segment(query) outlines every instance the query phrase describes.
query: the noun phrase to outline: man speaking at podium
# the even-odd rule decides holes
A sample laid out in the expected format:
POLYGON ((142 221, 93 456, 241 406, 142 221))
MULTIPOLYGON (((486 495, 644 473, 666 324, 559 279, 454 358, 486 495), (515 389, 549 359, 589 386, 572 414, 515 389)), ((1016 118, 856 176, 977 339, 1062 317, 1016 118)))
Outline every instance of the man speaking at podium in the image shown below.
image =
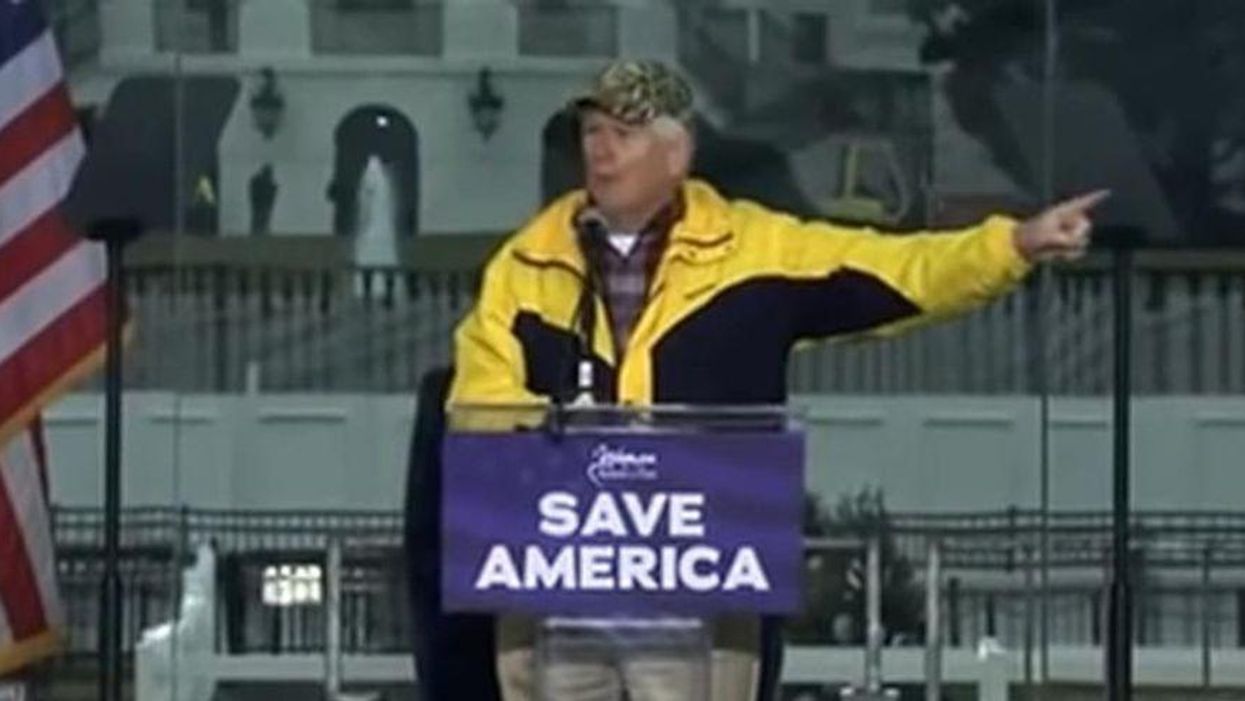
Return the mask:
MULTIPOLYGON (((887 334, 972 309, 1012 290, 1037 261, 1079 258, 1089 245, 1089 210, 1106 194, 1097 192, 1059 204, 1024 222, 995 215, 968 229, 897 236, 820 221, 803 221, 752 202, 727 200, 708 183, 689 177, 694 148, 692 92, 675 70, 659 62, 624 60, 607 67, 572 105, 580 121, 585 187, 551 203, 505 243, 487 266, 477 305, 455 333, 455 374, 449 404, 570 401, 633 404, 780 404, 786 400, 787 356, 797 341, 865 334, 887 334)), ((712 701, 751 701, 774 694, 760 686, 761 626, 756 616, 735 616, 713 621, 712 701)), ((527 701, 534 697, 533 621, 504 615, 497 625, 498 675, 505 701, 527 701)), ((631 701, 677 701, 662 684, 602 665, 595 679, 579 679, 573 701, 618 701, 625 686, 631 701)))

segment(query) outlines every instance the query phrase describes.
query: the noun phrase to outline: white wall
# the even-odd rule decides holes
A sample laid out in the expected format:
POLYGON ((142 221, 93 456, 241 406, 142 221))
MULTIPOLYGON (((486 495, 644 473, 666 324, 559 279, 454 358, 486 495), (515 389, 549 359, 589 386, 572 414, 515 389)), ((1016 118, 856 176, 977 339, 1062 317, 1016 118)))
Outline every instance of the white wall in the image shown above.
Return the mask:
MULTIPOLYGON (((239 5, 239 50, 234 54, 180 56, 155 52, 153 11, 159 0, 108 0, 100 7, 104 41, 99 68, 76 76, 74 90, 81 100, 105 102, 113 86, 127 75, 146 72, 234 74, 245 84, 220 141, 220 225, 225 234, 245 234, 249 229, 248 181, 264 163, 271 163, 280 189, 271 224, 273 232, 323 234, 332 230, 332 207, 325 195, 333 167, 333 132, 343 117, 356 107, 372 103, 388 105, 404 113, 418 130, 420 147, 421 231, 429 233, 515 229, 540 203, 541 133, 548 119, 605 61, 599 58, 544 58, 519 56, 516 5, 492 0, 449 0, 444 3, 444 51, 441 57, 315 55, 311 49, 309 0, 250 0, 239 5), (270 143, 254 130, 248 103, 260 66, 274 67, 287 104, 283 128, 270 143), (493 68, 495 88, 506 101, 499 129, 487 143, 473 130, 466 96, 475 88, 477 71, 484 66, 493 68)), ((674 37, 668 4, 656 3, 620 3, 620 53, 672 58, 674 37)))
MULTIPOLYGON (((195 395, 178 398, 164 393, 131 393, 126 398, 124 499, 127 505, 186 504, 197 507, 275 509, 280 508, 399 509, 405 482, 405 455, 413 413, 413 399, 399 395, 195 395)), ((850 397, 817 396, 796 398, 809 412, 809 488, 830 498, 870 485, 884 488, 889 509, 900 511, 994 510, 1038 506, 1040 411, 1034 398, 850 397)), ((1240 509, 1245 489, 1245 398, 1140 398, 1135 404, 1133 500, 1137 509, 1240 509)), ((1052 403, 1051 471, 1053 508, 1106 510, 1110 503, 1110 408, 1107 400, 1059 399, 1052 403)), ((98 395, 71 395, 47 413, 54 501, 68 505, 101 505, 102 403, 98 395)))
MULTIPOLYGON (((245 86, 220 142, 220 225, 225 234, 245 234, 249 228, 248 181, 264 163, 272 163, 280 190, 271 222, 273 232, 321 235, 331 230, 332 206, 325 194, 333 166, 333 132, 343 117, 354 108, 371 102, 390 105, 408 116, 420 134, 420 225, 425 233, 515 229, 539 205, 540 135, 548 117, 603 63, 602 59, 550 59, 518 55, 518 21, 515 3, 489 0, 447 0, 444 4, 444 54, 440 57, 316 55, 312 53, 309 0, 253 0, 239 4, 239 48, 235 54, 173 56, 155 51, 155 0, 107 0, 100 6, 103 43, 100 67, 75 76, 74 92, 80 101, 105 102, 115 82, 132 73, 181 71, 239 75, 245 86), (285 126, 272 142, 264 141, 253 128, 248 102, 260 66, 274 67, 287 102, 285 126), (473 131, 466 103, 479 67, 491 66, 506 104, 499 132, 486 143, 473 131)), ((920 70, 915 57, 920 28, 901 16, 880 15, 870 9, 869 0, 846 0, 828 5, 811 0, 762 3, 755 0, 726 0, 729 6, 827 13, 831 61, 838 66, 920 70)), ((675 58, 677 39, 674 4, 660 0, 618 1, 619 51, 621 55, 675 58)), ((953 176, 982 165, 958 162, 953 176)), ((951 177, 939 182, 943 189, 958 190, 951 177)))
POLYGON ((253 128, 247 100, 252 86, 248 84, 221 138, 221 228, 226 233, 244 233, 249 229, 248 180, 264 162, 272 162, 280 190, 271 225, 274 231, 300 234, 331 232, 333 209, 325 193, 333 171, 335 128, 353 109, 370 104, 390 105, 408 117, 419 135, 420 227, 424 233, 509 230, 517 226, 540 205, 541 134, 548 120, 590 76, 593 65, 545 70, 493 67, 493 86, 506 102, 498 131, 487 142, 474 130, 467 101, 476 84, 477 65, 418 69, 363 71, 289 70, 278 73, 288 110, 284 128, 268 143, 253 128))

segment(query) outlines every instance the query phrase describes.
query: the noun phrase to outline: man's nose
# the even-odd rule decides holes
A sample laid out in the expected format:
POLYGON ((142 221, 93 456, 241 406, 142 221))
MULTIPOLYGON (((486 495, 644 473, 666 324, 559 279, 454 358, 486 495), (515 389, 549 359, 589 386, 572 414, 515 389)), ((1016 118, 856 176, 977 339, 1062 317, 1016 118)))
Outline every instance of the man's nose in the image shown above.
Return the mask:
POLYGON ((608 138, 598 138, 589 140, 586 152, 591 161, 597 162, 608 161, 613 157, 615 150, 612 144, 608 138))

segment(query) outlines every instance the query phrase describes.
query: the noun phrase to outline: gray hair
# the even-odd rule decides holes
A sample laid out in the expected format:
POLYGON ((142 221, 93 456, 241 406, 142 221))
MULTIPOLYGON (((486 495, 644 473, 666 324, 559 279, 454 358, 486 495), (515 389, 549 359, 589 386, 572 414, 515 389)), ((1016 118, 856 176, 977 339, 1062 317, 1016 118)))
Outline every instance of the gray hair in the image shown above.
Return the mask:
POLYGON ((651 121, 650 126, 659 137, 668 140, 674 140, 682 136, 691 139, 692 135, 690 125, 683 121, 670 116, 663 115, 655 118, 651 121))

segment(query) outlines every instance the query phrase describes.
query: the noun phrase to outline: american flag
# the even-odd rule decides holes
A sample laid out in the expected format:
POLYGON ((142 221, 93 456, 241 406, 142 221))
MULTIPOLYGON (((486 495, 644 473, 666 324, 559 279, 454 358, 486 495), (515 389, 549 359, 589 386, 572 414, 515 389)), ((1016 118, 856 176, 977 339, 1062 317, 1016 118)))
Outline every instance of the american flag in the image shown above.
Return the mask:
POLYGON ((105 350, 105 260, 102 248, 77 237, 59 210, 85 152, 54 41, 36 0, 0 0, 0 676, 51 654, 58 647, 65 620, 56 582, 47 499, 47 460, 38 419, 40 411, 73 381, 96 368, 105 350))

